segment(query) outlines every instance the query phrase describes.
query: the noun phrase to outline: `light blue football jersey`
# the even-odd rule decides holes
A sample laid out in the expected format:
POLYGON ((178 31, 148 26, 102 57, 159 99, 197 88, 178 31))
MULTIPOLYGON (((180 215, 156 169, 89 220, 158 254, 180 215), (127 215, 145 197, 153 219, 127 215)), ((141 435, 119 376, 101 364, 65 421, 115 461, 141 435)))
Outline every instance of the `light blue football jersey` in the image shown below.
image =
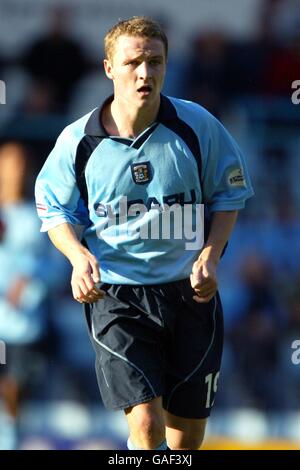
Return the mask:
POLYGON ((91 252, 97 257, 100 265, 101 281, 114 284, 159 284, 186 278, 190 275, 193 263, 199 255, 203 242, 203 203, 210 212, 238 210, 243 208, 246 201, 253 193, 247 169, 242 155, 235 141, 216 118, 198 104, 178 99, 162 96, 157 121, 134 139, 109 136, 101 125, 100 118, 103 105, 65 128, 57 140, 36 181, 36 199, 38 214, 42 221, 42 232, 64 223, 82 227, 82 236, 91 252))

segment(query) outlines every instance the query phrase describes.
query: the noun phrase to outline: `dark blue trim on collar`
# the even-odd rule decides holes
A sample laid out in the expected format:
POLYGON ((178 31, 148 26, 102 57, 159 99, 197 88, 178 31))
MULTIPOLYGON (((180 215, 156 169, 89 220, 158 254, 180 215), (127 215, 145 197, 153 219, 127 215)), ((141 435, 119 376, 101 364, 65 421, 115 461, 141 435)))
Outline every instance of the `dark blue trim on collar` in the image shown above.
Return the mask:
MULTIPOLYGON (((101 138, 109 137, 101 122, 101 116, 103 108, 109 103, 113 101, 113 94, 104 101, 104 103, 93 111, 86 124, 84 131, 86 135, 97 137, 103 137, 101 138)), ((177 118, 177 113, 175 108, 170 99, 163 95, 161 96, 160 106, 156 122, 160 122, 163 123, 177 118)))
POLYGON ((92 113, 87 122, 84 130, 85 134, 90 136, 97 137, 104 137, 102 138, 109 137, 109 136, 102 124, 101 117, 102 111, 105 106, 109 103, 113 101, 113 95, 111 95, 105 100, 103 104, 95 109, 92 113))

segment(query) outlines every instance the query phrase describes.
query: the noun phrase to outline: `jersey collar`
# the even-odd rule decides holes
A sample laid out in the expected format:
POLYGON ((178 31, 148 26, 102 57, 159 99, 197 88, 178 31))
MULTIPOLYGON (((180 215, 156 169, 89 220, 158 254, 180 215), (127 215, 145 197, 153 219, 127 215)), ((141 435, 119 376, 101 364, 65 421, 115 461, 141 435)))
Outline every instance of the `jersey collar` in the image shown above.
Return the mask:
MULTIPOLYGON (((100 116, 104 107, 113 100, 113 94, 105 100, 103 104, 95 109, 90 116, 86 124, 85 129, 85 134, 90 136, 103 137, 101 138, 109 137, 101 122, 100 116)), ((163 123, 177 118, 177 113, 175 108, 171 101, 167 96, 161 95, 160 107, 157 118, 157 123, 163 123)))

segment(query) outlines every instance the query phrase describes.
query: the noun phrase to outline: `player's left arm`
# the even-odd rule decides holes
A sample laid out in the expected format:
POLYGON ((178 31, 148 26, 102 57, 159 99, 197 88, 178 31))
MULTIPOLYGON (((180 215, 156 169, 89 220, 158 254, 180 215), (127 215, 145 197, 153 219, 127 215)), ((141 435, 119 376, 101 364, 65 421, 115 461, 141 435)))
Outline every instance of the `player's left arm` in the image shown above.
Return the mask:
POLYGON ((207 242, 205 244, 198 258, 193 265, 192 273, 190 277, 191 281, 191 285, 194 290, 196 295, 192 298, 199 303, 205 303, 210 301, 214 296, 218 288, 217 277, 217 267, 224 247, 229 239, 237 219, 238 211, 234 210, 232 211, 222 211, 213 213, 211 227, 207 242))
POLYGON ((212 219, 208 238, 198 258, 193 266, 191 277, 191 284, 195 292, 194 300, 198 302, 209 302, 217 292, 217 268, 221 255, 234 227, 237 217, 238 211, 244 208, 246 200, 254 194, 245 160, 237 143, 225 128, 214 116, 206 112, 199 121, 202 127, 198 131, 202 160, 201 182, 202 198, 212 219))

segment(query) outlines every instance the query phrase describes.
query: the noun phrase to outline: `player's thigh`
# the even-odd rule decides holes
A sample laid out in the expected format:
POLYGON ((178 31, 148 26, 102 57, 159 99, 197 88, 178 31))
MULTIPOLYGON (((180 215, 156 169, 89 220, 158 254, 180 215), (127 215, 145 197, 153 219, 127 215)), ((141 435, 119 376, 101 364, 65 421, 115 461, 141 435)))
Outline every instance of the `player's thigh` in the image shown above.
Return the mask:
POLYGON ((179 450, 190 449, 197 450, 200 448, 204 438, 207 419, 192 419, 179 417, 172 414, 164 410, 164 415, 166 430, 166 436, 169 447, 174 450, 179 450))
POLYGON ((136 308, 138 298, 145 298, 145 302, 153 300, 141 289, 137 291, 127 286, 103 286, 107 293, 104 299, 91 305, 86 306, 85 311, 90 335, 96 354, 96 372, 99 386, 104 405, 109 409, 126 409, 142 403, 148 402, 162 395, 164 389, 163 378, 161 336, 162 328, 145 308, 142 312, 141 300, 136 308))
POLYGON ((210 414, 217 389, 220 368, 223 340, 223 320, 221 303, 218 294, 208 304, 198 304, 192 299, 193 291, 187 282, 183 291, 185 301, 177 315, 175 335, 168 352, 165 394, 163 398, 164 409, 173 415, 191 419, 206 419, 210 414))

